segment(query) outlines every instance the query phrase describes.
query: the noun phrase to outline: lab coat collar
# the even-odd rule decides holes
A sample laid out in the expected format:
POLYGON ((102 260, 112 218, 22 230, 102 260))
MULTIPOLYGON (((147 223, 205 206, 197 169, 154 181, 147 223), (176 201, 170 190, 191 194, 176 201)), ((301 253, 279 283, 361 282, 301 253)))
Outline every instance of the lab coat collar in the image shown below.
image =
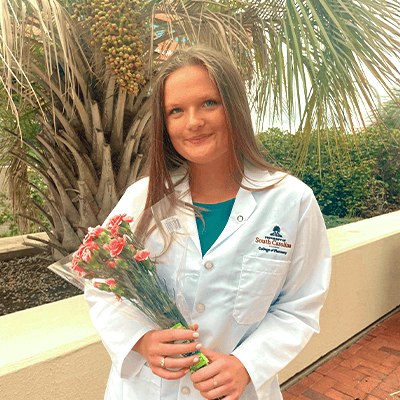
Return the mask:
MULTIPOLYGON (((268 172, 256 168, 249 165, 245 165, 244 172, 245 176, 242 181, 242 187, 240 187, 228 222, 220 236, 211 248, 219 245, 230 237, 236 230, 240 228, 251 215, 257 206, 257 203, 252 190, 261 189, 274 184, 282 178, 282 173, 274 173, 273 176, 268 172)), ((174 183, 179 182, 175 189, 177 196, 181 200, 188 203, 193 204, 190 191, 189 184, 188 169, 187 165, 184 165, 170 175, 174 183)), ((197 231, 197 227, 194 213, 189 210, 180 213, 179 218, 186 232, 194 243, 201 255, 201 249, 199 237, 197 231)))
POLYGON ((244 177, 238 192, 236 198, 229 220, 223 231, 212 247, 212 248, 220 245, 231 236, 240 228, 243 226, 253 213, 257 206, 257 202, 255 194, 257 190, 264 189, 267 187, 271 187, 278 182, 285 175, 281 173, 271 175, 268 171, 258 169, 250 165, 245 165, 244 170, 244 177))

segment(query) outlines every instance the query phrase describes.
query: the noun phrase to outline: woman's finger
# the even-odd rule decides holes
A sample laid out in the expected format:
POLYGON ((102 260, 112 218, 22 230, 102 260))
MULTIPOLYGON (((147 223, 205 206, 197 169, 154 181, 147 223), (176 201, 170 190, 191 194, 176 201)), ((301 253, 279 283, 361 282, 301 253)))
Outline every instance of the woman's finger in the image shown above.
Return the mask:
POLYGON ((193 330, 177 329, 165 329, 167 330, 154 331, 154 334, 157 339, 162 342, 167 343, 177 341, 191 340, 195 340, 199 338, 199 333, 193 330))
MULTIPOLYGON (((200 385, 193 385, 199 391, 202 396, 208 399, 219 399, 223 398, 227 400, 230 393, 229 386, 226 386, 222 381, 222 375, 217 375, 212 379, 207 382, 204 382, 200 385), (203 386, 205 389, 200 389, 195 386, 203 386)), ((239 398, 232 397, 236 400, 239 398)))
POLYGON ((221 397, 234 400, 238 400, 250 381, 250 376, 241 361, 234 356, 211 351, 205 348, 201 351, 213 362, 191 375, 191 379, 195 388, 200 391, 201 395, 208 399, 213 399, 221 397))
POLYGON ((179 332, 175 330, 165 330, 161 331, 149 331, 141 338, 133 348, 133 350, 138 352, 148 360, 148 357, 153 355, 160 356, 177 356, 182 354, 193 353, 197 351, 201 348, 201 344, 197 341, 194 341, 194 338, 198 337, 198 333, 191 331, 189 335, 183 331, 179 332))
POLYGON ((161 367, 168 370, 185 369, 189 368, 193 365, 199 362, 199 358, 197 354, 193 356, 185 357, 163 357, 161 361, 164 360, 163 364, 159 363, 161 367))
POLYGON ((196 322, 195 324, 191 325, 190 324, 190 329, 194 331, 197 331, 199 326, 196 322))
POLYGON ((224 377, 220 374, 218 374, 206 380, 204 380, 198 383, 193 384, 194 388, 201 392, 206 393, 215 390, 224 386, 225 382, 224 377))
POLYGON ((146 360, 153 373, 165 379, 179 379, 185 375, 191 366, 199 361, 198 357, 195 353, 203 346, 198 342, 193 340, 199 336, 197 332, 190 330, 171 329, 171 330, 152 331, 146 332, 133 348, 133 350, 139 352, 146 360), (182 357, 180 356, 190 354, 190 356, 182 357))
POLYGON ((153 373, 165 379, 179 379, 189 372, 192 365, 196 364, 200 360, 196 354, 195 356, 185 357, 152 357, 148 363, 153 373))
POLYGON ((160 355, 169 356, 178 356, 187 354, 191 355, 201 349, 202 347, 201 343, 197 342, 192 342, 188 343, 178 343, 180 344, 172 343, 161 343, 157 349, 156 354, 160 355))

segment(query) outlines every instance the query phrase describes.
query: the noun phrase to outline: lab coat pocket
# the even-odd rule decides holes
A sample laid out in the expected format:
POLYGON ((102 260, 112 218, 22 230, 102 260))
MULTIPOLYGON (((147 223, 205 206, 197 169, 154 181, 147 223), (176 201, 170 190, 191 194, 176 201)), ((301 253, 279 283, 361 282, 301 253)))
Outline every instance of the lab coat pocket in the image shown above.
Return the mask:
POLYGON ((243 261, 240 279, 234 307, 233 315, 236 321, 240 324, 252 324, 261 320, 266 314, 275 296, 282 286, 285 280, 288 268, 290 262, 257 257, 245 256, 243 261))

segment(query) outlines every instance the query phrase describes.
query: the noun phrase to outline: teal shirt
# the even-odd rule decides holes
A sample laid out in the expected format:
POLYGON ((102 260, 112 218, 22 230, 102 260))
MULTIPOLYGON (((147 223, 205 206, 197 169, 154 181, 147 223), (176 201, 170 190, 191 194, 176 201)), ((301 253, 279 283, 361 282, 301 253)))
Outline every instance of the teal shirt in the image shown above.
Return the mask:
POLYGON ((209 210, 210 211, 201 211, 205 224, 204 226, 200 217, 196 217, 197 228, 201 246, 202 253, 203 257, 218 238, 224 229, 227 223, 235 201, 235 198, 221 203, 212 204, 192 203, 196 206, 209 210))

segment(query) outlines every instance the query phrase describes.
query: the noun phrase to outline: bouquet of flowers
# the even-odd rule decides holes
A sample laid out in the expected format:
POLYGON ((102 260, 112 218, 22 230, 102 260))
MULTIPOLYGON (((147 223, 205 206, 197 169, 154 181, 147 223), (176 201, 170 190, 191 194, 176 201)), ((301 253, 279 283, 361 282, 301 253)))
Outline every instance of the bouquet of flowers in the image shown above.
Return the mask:
MULTIPOLYGON (((49 268, 64 278, 82 289, 86 287, 112 293, 119 302, 126 300, 143 313, 154 323, 162 329, 177 328, 188 329, 188 324, 175 303, 170 297, 165 282, 158 276, 156 267, 149 257, 150 251, 144 248, 131 229, 130 225, 134 218, 124 214, 119 214, 109 219, 105 227, 98 226, 94 228, 89 228, 88 233, 79 249, 73 254, 72 263, 63 264, 58 262, 49 268)), ((189 355, 198 354, 199 362, 193 365, 190 369, 192 373, 209 363, 207 359, 202 352, 198 351, 189 355)))

